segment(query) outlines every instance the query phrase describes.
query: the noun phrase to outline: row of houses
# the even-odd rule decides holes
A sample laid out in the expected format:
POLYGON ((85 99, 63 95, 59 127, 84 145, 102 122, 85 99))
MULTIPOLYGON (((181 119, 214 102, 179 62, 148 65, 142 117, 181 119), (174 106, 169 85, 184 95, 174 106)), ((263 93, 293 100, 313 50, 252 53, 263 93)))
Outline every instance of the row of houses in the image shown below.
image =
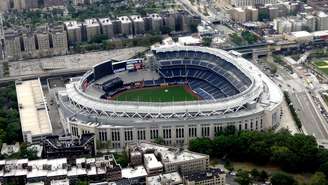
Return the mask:
MULTIPOLYGON (((33 160, 23 159, 0 160, 0 183, 5 184, 9 182, 14 184, 43 185, 54 185, 59 184, 64 185, 75 184, 79 181, 87 181, 92 185, 115 185, 119 184, 126 185, 193 185, 225 185, 225 179, 226 175, 221 169, 215 168, 209 168, 209 156, 204 154, 196 153, 187 150, 150 143, 142 142, 144 143, 130 144, 126 146, 126 152, 129 164, 127 167, 123 168, 117 162, 114 155, 105 155, 98 157, 87 156, 85 157, 77 156, 73 159, 69 159, 64 157, 60 158, 53 158, 33 160)), ((70 148, 65 149, 70 150, 70 148)))

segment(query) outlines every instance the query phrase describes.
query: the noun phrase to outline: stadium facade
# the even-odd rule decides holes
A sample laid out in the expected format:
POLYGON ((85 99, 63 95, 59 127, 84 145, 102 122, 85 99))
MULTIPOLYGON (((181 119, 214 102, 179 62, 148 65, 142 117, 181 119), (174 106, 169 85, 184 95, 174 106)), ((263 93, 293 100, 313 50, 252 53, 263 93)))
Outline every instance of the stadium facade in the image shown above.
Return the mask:
POLYGON ((189 46, 158 46, 152 48, 152 53, 147 58, 147 63, 140 60, 123 61, 119 62, 107 61, 97 65, 81 77, 72 79, 66 86, 65 90, 58 91, 58 103, 62 118, 66 123, 68 131, 74 135, 78 136, 84 133, 95 133, 98 141, 105 142, 111 141, 113 148, 122 148, 127 144, 142 141, 154 141, 158 138, 162 138, 165 144, 172 145, 180 145, 187 144, 190 139, 201 137, 213 138, 218 132, 223 131, 225 127, 233 125, 238 130, 266 130, 277 127, 280 123, 283 112, 282 107, 283 95, 279 87, 253 64, 240 56, 235 52, 229 52, 212 48, 189 46), (137 85, 142 87, 163 86, 161 85, 180 84, 188 85, 201 99, 196 101, 159 102, 117 101, 110 98, 114 95, 137 85))

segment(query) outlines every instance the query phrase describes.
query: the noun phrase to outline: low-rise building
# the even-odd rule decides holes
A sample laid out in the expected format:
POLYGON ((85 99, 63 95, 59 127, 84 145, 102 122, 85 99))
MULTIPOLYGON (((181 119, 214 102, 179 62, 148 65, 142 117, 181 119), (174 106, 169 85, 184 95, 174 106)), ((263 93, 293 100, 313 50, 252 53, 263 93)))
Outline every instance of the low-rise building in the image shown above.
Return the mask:
POLYGON ((162 174, 155 176, 153 176, 147 177, 146 181, 146 185, 178 185, 183 184, 183 181, 181 176, 176 172, 171 172, 173 173, 162 174))
POLYGON ((222 170, 218 169, 209 169, 203 172, 197 172, 184 176, 183 179, 185 185, 210 185, 208 184, 215 185, 225 185, 226 183, 226 179, 225 181, 226 175, 222 170))
POLYGON ((48 159, 30 160, 26 159, 10 160, 0 160, 0 183, 8 184, 8 182, 16 184, 30 184, 40 182, 48 185, 63 184, 67 183, 68 181, 75 182, 81 179, 87 179, 90 181, 94 181, 98 182, 105 181, 116 181, 122 178, 121 169, 120 165, 116 163, 115 159, 112 154, 107 156, 92 158, 80 158, 73 160, 75 161, 70 162, 65 158, 48 159))
POLYGON ((132 167, 124 168, 122 170, 122 178, 129 179, 129 183, 132 185, 144 185, 146 182, 146 178, 148 175, 146 169, 145 170, 144 166, 134 166, 136 167, 132 167))
POLYGON ((21 127, 23 136, 24 142, 31 143, 39 143, 46 136, 52 134, 52 127, 50 121, 48 112, 47 105, 43 92, 40 80, 36 79, 34 80, 20 81, 16 81, 16 89, 18 105, 19 110, 21 127))
POLYGON ((146 170, 149 175, 157 175, 163 172, 163 166, 161 162, 159 162, 154 154, 144 154, 144 165, 146 170))
POLYGON ((207 170, 209 162, 209 156, 204 154, 197 153, 185 150, 178 148, 159 145, 151 143, 142 142, 137 144, 132 144, 128 146, 130 152, 133 151, 141 151, 144 155, 144 161, 147 172, 151 174, 147 169, 147 163, 155 163, 151 165, 153 165, 159 170, 154 172, 159 172, 160 166, 158 162, 157 158, 161 160, 160 162, 164 168, 164 173, 169 173, 178 171, 182 174, 186 174, 190 173, 203 171, 207 170))
POLYGON ((82 134, 80 138, 79 138, 75 136, 67 136, 63 137, 55 136, 48 136, 43 139, 43 157, 48 159, 51 158, 57 158, 61 157, 64 158, 73 159, 80 155, 92 157, 96 154, 95 143, 95 135, 91 133, 88 134, 82 134))

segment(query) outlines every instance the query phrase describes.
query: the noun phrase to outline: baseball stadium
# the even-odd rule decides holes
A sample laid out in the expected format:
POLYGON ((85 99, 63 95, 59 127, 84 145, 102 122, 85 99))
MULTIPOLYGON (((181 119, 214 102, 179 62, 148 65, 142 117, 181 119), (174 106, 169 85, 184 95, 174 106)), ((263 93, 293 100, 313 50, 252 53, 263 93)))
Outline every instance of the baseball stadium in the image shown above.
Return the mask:
POLYGON ((120 149, 129 143, 146 140, 151 142, 161 137, 166 145, 186 145, 191 138, 206 137, 213 138, 217 133, 222 132, 227 126, 234 126, 236 130, 265 130, 277 127, 281 121, 283 95, 278 86, 252 63, 233 51, 229 52, 217 49, 197 46, 175 46, 154 46, 145 59, 134 59, 123 61, 116 61, 108 60, 97 65, 80 77, 72 78, 65 89, 57 92, 57 99, 62 120, 66 123, 66 130, 76 136, 91 132, 96 134, 99 142, 111 142, 113 148, 120 149))

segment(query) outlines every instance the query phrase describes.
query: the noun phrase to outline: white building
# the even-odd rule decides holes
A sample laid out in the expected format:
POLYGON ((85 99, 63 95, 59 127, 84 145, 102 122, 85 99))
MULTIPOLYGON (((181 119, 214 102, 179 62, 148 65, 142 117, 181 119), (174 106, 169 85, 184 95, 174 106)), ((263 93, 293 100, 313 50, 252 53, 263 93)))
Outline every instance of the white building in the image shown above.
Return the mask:
POLYGON ((174 172, 170 173, 162 174, 155 176, 151 176, 146 178, 146 185, 164 185, 162 184, 169 185, 178 185, 183 184, 183 182, 181 177, 178 172, 174 172))
POLYGON ((39 79, 34 80, 22 81, 16 81, 16 86, 17 98, 19 110, 21 126, 24 142, 33 143, 37 143, 41 141, 43 136, 52 135, 52 128, 49 116, 45 98, 42 89, 41 84, 39 79))
POLYGON ((146 170, 149 175, 156 175, 162 173, 163 170, 163 166, 161 162, 159 162, 154 154, 144 154, 144 165, 146 170))

